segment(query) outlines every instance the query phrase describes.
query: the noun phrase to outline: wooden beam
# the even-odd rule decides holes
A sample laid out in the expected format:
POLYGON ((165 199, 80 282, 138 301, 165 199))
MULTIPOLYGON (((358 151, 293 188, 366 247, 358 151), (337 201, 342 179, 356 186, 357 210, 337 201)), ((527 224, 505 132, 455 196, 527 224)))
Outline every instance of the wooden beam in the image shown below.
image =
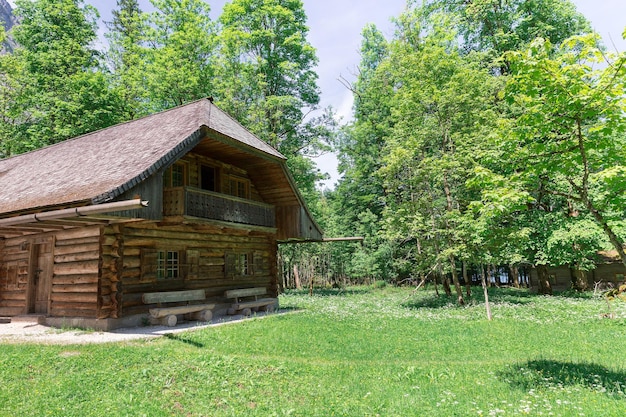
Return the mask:
POLYGON ((10 226, 31 223, 44 222, 48 220, 71 219, 75 219, 84 216, 136 209, 142 208, 147 206, 149 202, 139 199, 122 201, 70 208, 37 213, 0 219, 0 226, 10 226))
POLYGON ((322 242, 326 242, 345 241, 363 241, 364 239, 364 237, 338 237, 336 238, 324 238, 323 237, 322 242))

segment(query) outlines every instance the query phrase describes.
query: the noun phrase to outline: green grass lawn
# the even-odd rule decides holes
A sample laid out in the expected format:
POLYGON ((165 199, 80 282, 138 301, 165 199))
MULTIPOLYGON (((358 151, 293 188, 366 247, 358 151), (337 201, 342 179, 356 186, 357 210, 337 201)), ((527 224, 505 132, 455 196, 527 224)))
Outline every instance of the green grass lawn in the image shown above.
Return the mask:
POLYGON ((494 321, 487 322, 479 294, 464 308, 423 289, 416 293, 409 288, 358 288, 321 292, 310 298, 306 293, 291 293, 281 296, 281 308, 293 312, 149 340, 110 344, 60 346, 56 345, 0 344, 0 416, 359 416, 482 416, 540 415, 567 416, 626 416, 626 303, 615 303, 616 319, 600 318, 607 308, 603 300, 589 296, 539 297, 522 290, 496 289, 491 293, 494 321))

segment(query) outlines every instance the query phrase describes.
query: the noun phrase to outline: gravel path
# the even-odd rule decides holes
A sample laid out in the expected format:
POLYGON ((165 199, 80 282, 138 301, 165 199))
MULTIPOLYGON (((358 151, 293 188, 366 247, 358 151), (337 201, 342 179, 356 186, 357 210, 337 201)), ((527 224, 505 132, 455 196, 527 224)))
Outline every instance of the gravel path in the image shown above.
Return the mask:
MULTIPOLYGON (((210 323, 184 322, 179 324, 174 327, 160 326, 159 325, 128 328, 122 328, 107 332, 100 331, 73 329, 61 329, 29 322, 22 322, 0 323, 0 344, 7 343, 30 343, 53 344, 82 344, 116 342, 131 340, 154 338, 169 334, 221 325, 230 322, 242 320, 242 316, 230 316, 226 317, 220 317, 210 323)), ((265 315, 263 313, 258 313, 257 317, 265 315)))

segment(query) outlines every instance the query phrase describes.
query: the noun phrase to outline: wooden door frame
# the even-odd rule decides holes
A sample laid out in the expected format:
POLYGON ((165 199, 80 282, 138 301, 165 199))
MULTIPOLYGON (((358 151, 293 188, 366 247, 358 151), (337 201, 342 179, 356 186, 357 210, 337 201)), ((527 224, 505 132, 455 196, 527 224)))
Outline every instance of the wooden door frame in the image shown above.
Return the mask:
MULTIPOLYGON (((48 279, 48 288, 46 289, 47 299, 46 309, 45 313, 36 313, 36 303, 38 280, 37 274, 40 269, 39 260, 41 245, 50 244, 50 248, 53 264, 54 262, 54 247, 55 241, 54 236, 45 236, 35 238, 29 241, 29 256, 28 285, 25 314, 43 314, 50 315, 52 280, 52 276, 48 279)), ((50 271, 53 276, 53 270, 50 271)))

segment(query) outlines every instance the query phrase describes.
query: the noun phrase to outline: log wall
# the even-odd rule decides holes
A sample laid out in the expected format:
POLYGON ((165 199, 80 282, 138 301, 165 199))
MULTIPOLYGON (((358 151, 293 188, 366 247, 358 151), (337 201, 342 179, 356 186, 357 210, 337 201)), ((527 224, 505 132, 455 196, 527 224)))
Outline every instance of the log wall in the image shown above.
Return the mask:
MULTIPOLYGON (((624 279, 626 276, 626 267, 620 262, 598 264, 594 270, 586 271, 587 281, 590 289, 593 289, 596 282, 601 282, 615 286, 625 282, 624 279)), ((548 267, 548 273, 550 277, 552 289, 558 291, 564 291, 570 289, 572 285, 572 270, 567 267, 548 267)), ((530 275, 531 283, 531 288, 538 288, 537 270, 533 268, 530 275)))
POLYGON ((302 206, 276 206, 277 227, 279 231, 278 240, 288 240, 295 237, 299 239, 319 241, 323 238, 318 228, 313 222, 311 218, 302 206))
POLYGON ((99 298, 99 289, 100 243, 102 227, 98 226, 72 229, 55 233, 55 242, 53 251, 54 259, 53 273, 51 291, 51 299, 49 315, 55 317, 85 317, 96 318, 99 298))
POLYGON ((0 241, 0 315, 12 316, 26 313, 29 270, 29 259, 30 251, 23 237, 18 237, 0 241))
POLYGON ((30 288, 33 277, 36 273, 35 269, 51 272, 51 276, 45 279, 40 276, 39 286, 45 281, 51 286, 43 291, 49 292, 48 302, 44 310, 45 315, 56 317, 88 317, 95 318, 97 309, 100 254, 100 225, 91 227, 70 229, 62 231, 13 238, 2 241, 0 265, 0 314, 13 316, 35 312, 34 300, 28 300, 36 292, 35 288, 30 288), (33 245, 46 245, 46 252, 51 256, 39 260, 45 259, 46 265, 38 265, 37 252, 32 250, 33 245))
MULTIPOLYGON (((209 301, 219 303, 229 302, 222 296, 227 289, 263 286, 276 296, 277 288, 276 253, 276 242, 274 234, 238 229, 230 229, 216 226, 200 225, 187 225, 159 227, 153 224, 135 224, 124 226, 123 233, 123 245, 121 283, 120 317, 147 313, 148 309, 156 306, 142 304, 142 295, 146 292, 152 292, 203 289, 209 301), (179 251, 180 276, 176 278, 158 278, 156 272, 156 250, 179 251), (227 259, 233 255, 247 254, 250 264, 249 272, 246 276, 236 272, 228 271, 227 259)), ((105 237, 111 235, 110 231, 105 230, 105 237)))

